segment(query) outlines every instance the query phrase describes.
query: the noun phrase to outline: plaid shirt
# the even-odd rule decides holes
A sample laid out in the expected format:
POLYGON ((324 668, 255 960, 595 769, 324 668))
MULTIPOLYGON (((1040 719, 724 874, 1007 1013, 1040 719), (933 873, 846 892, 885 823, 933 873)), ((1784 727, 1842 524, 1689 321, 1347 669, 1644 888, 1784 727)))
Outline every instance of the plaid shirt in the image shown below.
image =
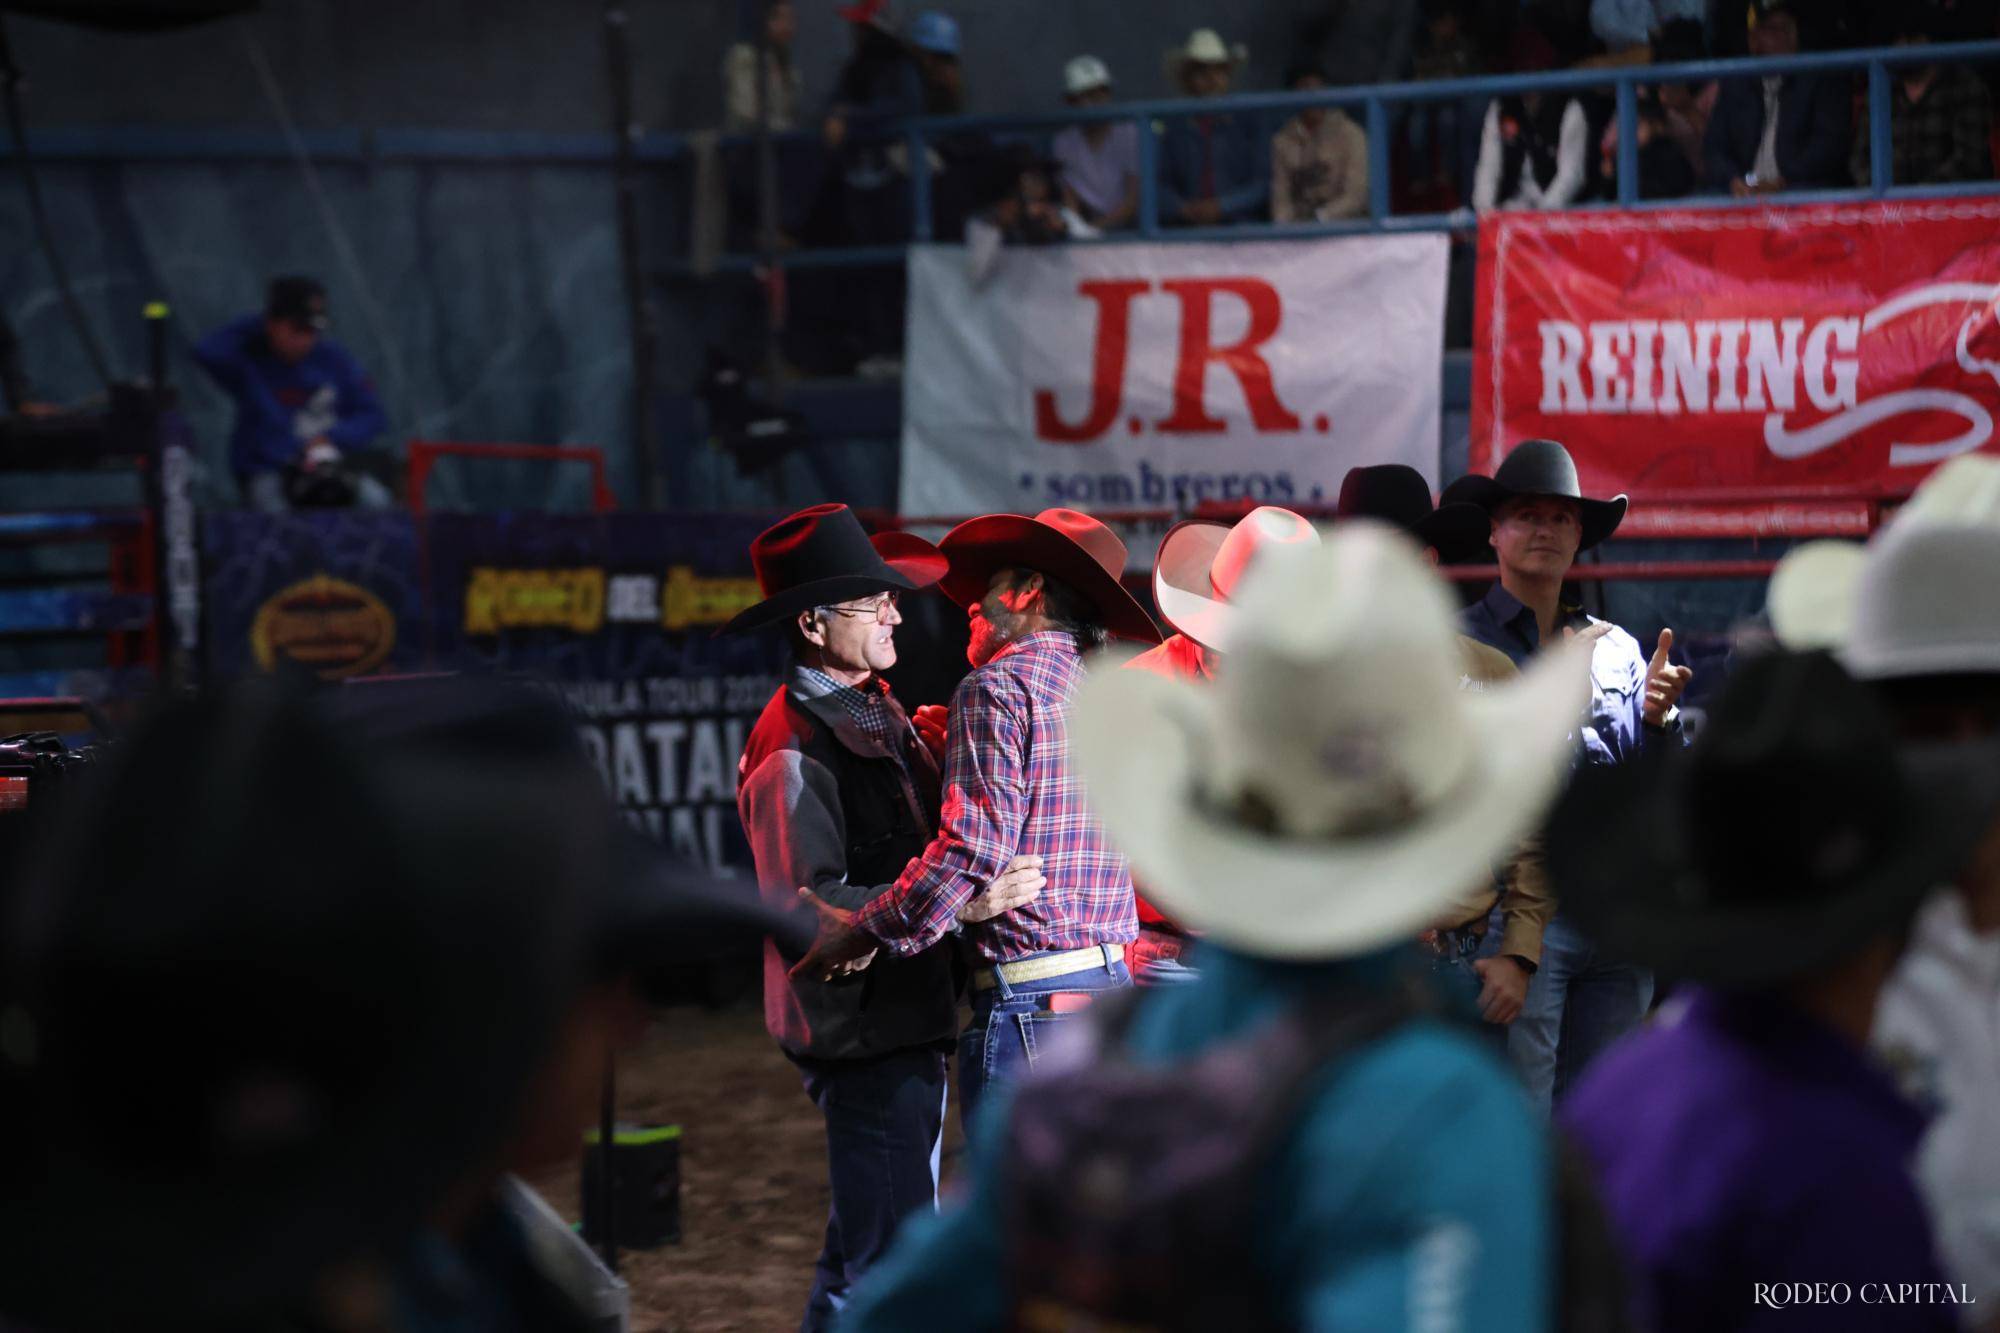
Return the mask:
MULTIPOLYGON (((1920 102, 1911 103, 1903 79, 1892 76, 1893 182, 1898 185, 1918 185, 1991 179, 1994 167, 1989 140, 1992 124, 1991 100, 1985 81, 1963 66, 1948 65, 1941 67, 1920 102)), ((1869 121, 1865 100, 1852 156, 1855 179, 1865 185, 1869 180, 1869 121)))
POLYGON ((1064 631, 1043 631, 1022 637, 964 680, 952 697, 940 833, 891 888, 862 909, 855 923, 898 954, 915 954, 952 932, 958 909, 1018 855, 1041 855, 1047 884, 1036 901, 992 920, 965 927, 965 936, 982 957, 994 962, 1135 939, 1138 929, 1133 885, 1124 856, 1112 850, 1101 826, 1087 808, 1068 762, 1066 712, 1084 670, 1072 636, 1064 631))

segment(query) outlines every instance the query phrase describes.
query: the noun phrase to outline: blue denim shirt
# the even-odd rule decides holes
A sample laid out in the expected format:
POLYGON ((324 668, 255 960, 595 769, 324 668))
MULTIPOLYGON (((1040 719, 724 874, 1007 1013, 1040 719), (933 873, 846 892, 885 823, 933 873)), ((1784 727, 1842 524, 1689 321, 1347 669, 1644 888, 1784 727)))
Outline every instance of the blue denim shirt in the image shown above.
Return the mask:
MULTIPOLYGON (((1264 1269, 1274 1303, 1297 1329, 1453 1327, 1489 1333, 1535 1333, 1551 1325, 1554 1258, 1547 1132, 1507 1070, 1479 1040, 1436 1020, 1420 1019, 1348 1053, 1300 1112, 1295 1130, 1267 1167, 1250 1244, 1264 1269)), ((1005 1327, 1009 1315, 1004 1142, 1015 1086, 994 1087, 972 1125, 966 1189, 936 1215, 910 1218, 888 1256, 861 1279, 839 1327, 850 1333, 1005 1327)), ((1138 1060, 1167 1062, 1241 1036, 1289 1002, 1326 987, 1395 980, 1400 962, 1392 952, 1329 963, 1297 964, 1254 959, 1205 941, 1197 950, 1198 982, 1150 992, 1135 1019, 1127 1042, 1138 1060)))
MULTIPOLYGON (((1644 692, 1649 658, 1637 640, 1622 628, 1614 627, 1595 643, 1591 669, 1592 695, 1588 716, 1578 732, 1586 763, 1617 764, 1634 758, 1643 748, 1650 731, 1643 723, 1644 692)), ((1505 654, 1520 667, 1540 649, 1539 627, 1534 613, 1496 581, 1484 598, 1462 612, 1462 631, 1468 636, 1505 654)), ((1561 614, 1564 627, 1581 630, 1599 622, 1575 607, 1563 607, 1561 614)), ((1667 727, 1666 734, 1679 735, 1678 718, 1667 727)))

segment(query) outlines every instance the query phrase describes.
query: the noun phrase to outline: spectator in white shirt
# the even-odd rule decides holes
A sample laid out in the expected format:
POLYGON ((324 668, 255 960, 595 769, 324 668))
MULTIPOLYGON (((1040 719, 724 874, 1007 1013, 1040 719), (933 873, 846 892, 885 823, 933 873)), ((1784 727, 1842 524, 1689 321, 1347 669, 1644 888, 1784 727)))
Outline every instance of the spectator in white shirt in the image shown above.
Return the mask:
MULTIPOLYGON (((1076 214, 1102 231, 1128 227, 1136 212, 1139 194, 1137 125, 1130 121, 1099 121, 1063 129, 1053 140, 1052 155, 1060 170, 1060 185, 1065 203, 1076 214)), ((1092 55, 1079 55, 1065 66, 1065 102, 1074 108, 1097 107, 1112 101, 1112 78, 1104 62, 1092 55)))
MULTIPOLYGON (((1587 180, 1588 120, 1580 100, 1566 95, 1535 92, 1497 99, 1488 106, 1474 182, 1473 205, 1481 213, 1492 209, 1551 210, 1565 208, 1577 200, 1587 180)), ((1516 36, 1511 64, 1515 72, 1538 72, 1556 67, 1553 45, 1538 32, 1524 30, 1516 36)))

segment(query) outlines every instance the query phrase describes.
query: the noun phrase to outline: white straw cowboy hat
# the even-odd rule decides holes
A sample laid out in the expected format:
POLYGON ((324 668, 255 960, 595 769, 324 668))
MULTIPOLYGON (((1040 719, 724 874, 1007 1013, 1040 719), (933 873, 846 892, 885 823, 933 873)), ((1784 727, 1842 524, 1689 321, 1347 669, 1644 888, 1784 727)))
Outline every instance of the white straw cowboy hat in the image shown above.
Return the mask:
POLYGON ((1255 509, 1233 525, 1223 520, 1193 519, 1180 522, 1165 535, 1154 561, 1153 598, 1161 616, 1171 627, 1206 648, 1217 649, 1233 615, 1232 600, 1245 574, 1264 552, 1277 546, 1319 544, 1319 533, 1305 518, 1284 508, 1268 506, 1255 509))
POLYGON ((1870 545, 1814 541, 1789 552, 1774 574, 1767 597, 1773 632, 1789 648, 1833 647, 1851 674, 1866 679, 1969 673, 2000 673, 2000 458, 1962 454, 1937 470, 1870 545))
POLYGON ((1184 67, 1189 64, 1224 65, 1237 69, 1247 62, 1247 48, 1242 44, 1226 45, 1218 33, 1211 28, 1199 28, 1191 33, 1184 45, 1169 50, 1164 56, 1164 66, 1169 79, 1178 81, 1184 67))
POLYGON ((1161 908, 1196 931, 1242 952, 1281 959, 1323 959, 1363 953, 1415 936, 1467 882, 1475 882, 1538 824, 1568 773, 1574 729, 1588 700, 1588 645, 1564 644, 1540 656, 1515 681, 1479 694, 1460 691, 1461 658, 1450 594, 1407 537, 1378 522, 1358 520, 1335 530, 1318 545, 1277 546, 1262 554, 1235 597, 1236 620, 1223 644, 1229 667, 1210 683, 1099 669, 1081 687, 1071 713, 1069 742, 1093 809, 1161 908))

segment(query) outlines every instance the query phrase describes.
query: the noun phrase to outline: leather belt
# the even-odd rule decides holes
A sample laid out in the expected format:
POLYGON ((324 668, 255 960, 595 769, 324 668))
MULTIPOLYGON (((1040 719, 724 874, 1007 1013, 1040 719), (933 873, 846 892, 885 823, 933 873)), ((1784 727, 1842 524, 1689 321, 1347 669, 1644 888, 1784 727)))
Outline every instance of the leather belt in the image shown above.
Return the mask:
POLYGON ((996 968, 982 968, 972 972, 971 985, 974 990, 993 989, 997 984, 995 973, 1010 985, 1019 985, 1061 976, 1091 968, 1109 968, 1123 960, 1125 951, 1123 944, 1103 944, 1001 964, 996 968))

